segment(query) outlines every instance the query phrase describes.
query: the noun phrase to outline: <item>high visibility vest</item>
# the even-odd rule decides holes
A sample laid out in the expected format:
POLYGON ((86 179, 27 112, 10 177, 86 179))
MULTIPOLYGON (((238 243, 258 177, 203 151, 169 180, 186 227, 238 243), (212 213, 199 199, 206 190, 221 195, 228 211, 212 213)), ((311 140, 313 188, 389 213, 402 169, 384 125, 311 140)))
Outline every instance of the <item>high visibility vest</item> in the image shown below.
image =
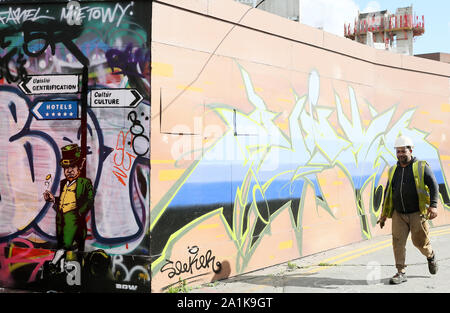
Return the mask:
MULTIPOLYGON (((426 217, 428 212, 428 208, 430 204, 430 195, 428 186, 426 186, 424 180, 424 176, 425 166, 427 165, 426 161, 417 161, 412 164, 413 172, 414 179, 419 201, 419 210, 422 215, 426 217)), ((392 181, 397 165, 393 165, 389 170, 388 177, 389 181, 388 189, 386 192, 386 196, 383 205, 382 212, 382 216, 387 216, 385 217, 391 218, 394 210, 393 204, 392 187, 392 181)))

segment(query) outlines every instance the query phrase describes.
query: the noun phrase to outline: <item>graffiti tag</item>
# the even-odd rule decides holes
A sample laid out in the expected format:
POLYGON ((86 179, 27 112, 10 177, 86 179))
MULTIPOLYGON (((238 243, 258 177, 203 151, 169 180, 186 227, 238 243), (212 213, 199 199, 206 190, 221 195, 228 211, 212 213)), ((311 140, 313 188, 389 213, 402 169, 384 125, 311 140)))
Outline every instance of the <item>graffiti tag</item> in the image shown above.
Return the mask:
POLYGON ((145 129, 141 122, 137 117, 137 113, 135 111, 131 111, 128 115, 128 120, 132 121, 132 126, 130 127, 130 131, 133 136, 131 141, 131 145, 135 154, 139 156, 144 156, 149 150, 149 138, 143 134, 145 129))
MULTIPOLYGON (((66 20, 69 25, 80 25, 84 21, 94 21, 98 20, 104 23, 108 22, 113 23, 118 27, 127 14, 133 15, 130 10, 134 4, 133 2, 124 7, 120 3, 116 3, 115 8, 94 7, 86 6, 82 7, 77 1, 71 1, 67 3, 67 7, 61 9, 60 16, 60 20, 66 20)), ((41 8, 26 9, 9 7, 8 9, 0 12, 0 25, 10 24, 15 25, 19 25, 30 20, 34 22, 42 19, 49 20, 56 20, 56 18, 52 16, 46 16, 41 13, 41 8)))
MULTIPOLYGON (((116 152, 113 158, 114 164, 114 168, 118 171, 113 171, 113 173, 117 178, 122 185, 126 186, 124 179, 128 177, 127 172, 132 168, 133 160, 137 157, 126 151, 125 152, 127 138, 131 131, 128 131, 125 135, 123 131, 120 131, 117 139, 116 148, 115 146, 116 152), (124 161, 126 157, 127 161, 125 163, 124 161), (128 166, 125 165, 128 164, 128 166)), ((131 147, 132 138, 129 144, 131 147)))
POLYGON ((128 10, 135 4, 132 2, 125 7, 118 3, 116 3, 114 9, 101 7, 92 7, 86 6, 82 7, 77 1, 71 1, 67 4, 67 8, 62 8, 60 19, 62 20, 66 20, 70 26, 74 24, 79 25, 85 20, 90 21, 100 20, 103 24, 107 22, 112 23, 116 20, 116 26, 118 27, 127 13, 131 14, 133 13, 128 10))
POLYGON ((41 8, 34 9, 30 9, 14 8, 9 7, 7 11, 0 12, 0 24, 20 24, 26 21, 36 21, 40 19, 53 19, 53 17, 40 15, 41 8))
POLYGON ((198 246, 194 246, 190 248, 188 246, 189 257, 189 261, 185 263, 178 261, 174 262, 166 259, 167 263, 161 268, 161 272, 169 271, 167 277, 172 278, 176 275, 180 275, 183 273, 188 273, 193 274, 193 269, 199 270, 208 268, 211 266, 214 273, 220 273, 222 266, 220 261, 215 262, 216 257, 211 255, 213 251, 209 250, 203 255, 198 256, 199 250, 198 246))

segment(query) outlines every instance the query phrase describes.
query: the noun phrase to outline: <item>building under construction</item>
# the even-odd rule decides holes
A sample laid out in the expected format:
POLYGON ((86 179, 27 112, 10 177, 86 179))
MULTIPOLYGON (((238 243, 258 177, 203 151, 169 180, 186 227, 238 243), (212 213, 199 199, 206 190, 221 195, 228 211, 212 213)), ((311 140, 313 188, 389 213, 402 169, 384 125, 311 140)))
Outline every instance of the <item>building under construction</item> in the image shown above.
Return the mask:
POLYGON ((413 48, 414 38, 423 34, 425 30, 424 15, 420 18, 413 13, 413 7, 398 8, 395 14, 391 14, 388 10, 378 11, 379 12, 360 13, 354 23, 353 30, 350 24, 344 25, 344 36, 358 42, 363 43, 378 49, 383 49, 402 54, 413 55, 413 48))

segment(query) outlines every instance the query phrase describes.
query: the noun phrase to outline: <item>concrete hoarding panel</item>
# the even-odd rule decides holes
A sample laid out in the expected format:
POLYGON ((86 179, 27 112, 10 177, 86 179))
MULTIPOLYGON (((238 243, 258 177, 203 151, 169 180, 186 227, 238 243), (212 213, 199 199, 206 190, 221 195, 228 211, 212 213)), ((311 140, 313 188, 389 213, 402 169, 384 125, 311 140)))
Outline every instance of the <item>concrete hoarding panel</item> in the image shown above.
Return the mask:
MULTIPOLYGON (((43 290, 51 289, 90 290, 93 280, 99 280, 95 291, 150 291, 149 229, 150 179, 149 149, 150 117, 150 41, 151 3, 146 1, 41 2, 25 4, 0 3, 0 25, 2 46, 0 50, 0 280, 1 286, 31 287, 43 290), (80 252, 66 252, 61 259, 57 258, 59 247, 68 250, 73 248, 67 216, 59 211, 67 202, 61 198, 60 206, 53 207, 52 203, 45 201, 43 194, 46 189, 58 197, 64 186, 59 184, 65 177, 64 169, 60 165, 61 157, 71 160, 61 148, 69 144, 82 144, 80 137, 84 130, 87 134, 86 177, 91 180, 92 189, 88 213, 78 211, 87 194, 76 189, 75 219, 72 226, 80 252), (136 89, 145 99, 135 108, 101 108, 87 107, 87 127, 83 130, 80 120, 36 120, 30 111, 39 101, 75 100, 81 103, 92 89, 136 89), (77 94, 26 94, 17 86, 20 82, 34 75, 46 76, 76 74, 83 75, 83 66, 88 68, 86 79, 88 89, 83 89, 77 94)), ((76 186, 82 186, 82 181, 78 178, 76 186)))
POLYGON ((389 166, 396 162, 392 144, 399 132, 412 137, 416 145, 414 154, 430 164, 440 185, 439 217, 431 222, 433 226, 449 223, 449 191, 446 177, 450 176, 447 116, 450 112, 449 64, 382 52, 231 1, 203 1, 200 9, 184 6, 183 2, 155 1, 153 6, 152 43, 152 137, 151 177, 152 291, 162 291, 184 279, 193 285, 244 273, 389 232, 390 224, 381 231, 377 225, 389 166))

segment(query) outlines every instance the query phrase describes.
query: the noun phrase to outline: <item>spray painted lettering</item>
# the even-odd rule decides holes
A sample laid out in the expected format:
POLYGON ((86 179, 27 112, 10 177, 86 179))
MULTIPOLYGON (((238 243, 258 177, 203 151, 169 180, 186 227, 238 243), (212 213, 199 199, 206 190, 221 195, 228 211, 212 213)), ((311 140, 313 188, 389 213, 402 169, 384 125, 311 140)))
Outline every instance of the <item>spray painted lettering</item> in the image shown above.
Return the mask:
POLYGON ((49 16, 41 15, 41 8, 32 9, 14 8, 9 7, 7 11, 0 12, 0 24, 12 24, 19 25, 27 21, 37 21, 43 19, 55 19, 49 16))
MULTIPOLYGON (((135 111, 131 111, 128 115, 128 118, 132 123, 130 130, 133 136, 131 142, 132 148, 136 155, 141 156, 146 155, 149 151, 149 139, 145 134, 144 136, 145 128, 137 117, 137 113, 135 111)), ((148 120, 148 117, 145 118, 148 120)))
POLYGON ((198 258, 199 248, 200 247, 194 246, 190 248, 188 246, 189 257, 189 261, 185 263, 178 261, 174 262, 170 260, 166 259, 167 263, 161 268, 161 272, 169 271, 168 276, 169 278, 173 278, 176 275, 180 275, 184 273, 188 273, 193 274, 193 269, 199 270, 208 268, 211 266, 214 273, 220 273, 222 266, 220 261, 215 262, 215 256, 212 256, 212 251, 208 250, 205 255, 201 255, 198 258))
MULTIPOLYGON (((82 22, 86 22, 97 21, 103 23, 114 23, 116 27, 120 26, 125 16, 130 15, 131 17, 134 13, 131 10, 135 3, 131 2, 125 6, 123 6, 119 3, 115 4, 114 8, 97 6, 93 7, 88 5, 82 7, 77 1, 70 1, 66 7, 61 8, 59 15, 59 21, 67 21, 68 25, 81 25, 82 22)), ((42 8, 25 9, 20 7, 16 8, 10 7, 8 9, 0 12, 0 25, 4 25, 8 24, 13 25, 19 25, 28 21, 36 22, 43 20, 56 20, 55 16, 44 15, 42 8)), ((46 10, 45 14, 48 14, 49 10, 46 10)))
POLYGON ((113 173, 117 178, 122 185, 126 187, 126 182, 124 181, 128 176, 127 174, 131 167, 136 156, 132 154, 125 150, 127 146, 131 146, 132 137, 129 130, 125 135, 123 131, 120 131, 117 139, 116 148, 116 152, 113 158, 114 164, 114 168, 118 171, 113 171, 113 173), (127 141, 129 134, 131 137, 130 141, 127 141))
POLYGON ((87 6, 81 7, 77 1, 72 1, 68 3, 67 8, 63 8, 61 12, 60 20, 66 20, 71 25, 75 24, 80 25, 84 21, 100 21, 103 23, 115 23, 115 27, 119 27, 122 21, 126 14, 133 15, 132 11, 130 11, 134 4, 133 2, 129 3, 127 6, 123 7, 120 3, 116 3, 114 9, 110 8, 98 7, 93 7, 87 6))

